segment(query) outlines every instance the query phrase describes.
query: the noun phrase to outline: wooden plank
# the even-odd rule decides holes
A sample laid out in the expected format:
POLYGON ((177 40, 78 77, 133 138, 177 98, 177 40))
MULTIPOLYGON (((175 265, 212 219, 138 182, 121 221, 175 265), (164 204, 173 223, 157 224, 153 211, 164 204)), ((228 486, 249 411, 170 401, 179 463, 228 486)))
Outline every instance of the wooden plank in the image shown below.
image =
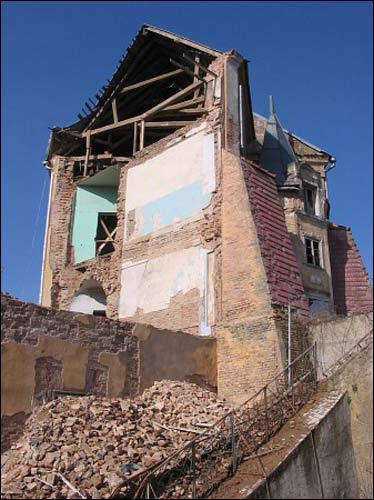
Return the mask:
POLYGON ((160 111, 161 116, 170 115, 176 116, 185 115, 197 115, 202 114, 208 112, 208 108, 190 108, 192 109, 187 108, 189 109, 171 110, 164 110, 160 111))
POLYGON ((137 121, 141 121, 142 117, 142 115, 140 115, 135 117, 128 119, 117 122, 119 123, 114 124, 114 123, 95 129, 82 133, 82 137, 86 137, 88 133, 89 132, 92 134, 90 135, 95 135, 103 133, 112 130, 116 129, 132 124, 137 121))
POLYGON ((133 156, 136 152, 137 150, 137 140, 138 124, 136 123, 134 123, 133 144, 133 156))
POLYGON ((140 82, 127 86, 122 89, 120 93, 124 93, 129 91, 155 83, 155 82, 170 78, 179 74, 183 73, 183 69, 177 69, 179 70, 174 70, 170 72, 162 74, 157 76, 140 82))
POLYGON ((150 116, 155 114, 159 110, 163 109, 169 105, 174 103, 184 96, 190 93, 198 87, 204 83, 202 81, 198 81, 181 90, 177 93, 168 98, 144 113, 143 112, 142 118, 146 118, 150 116))
POLYGON ((91 152, 91 135, 89 132, 86 138, 86 154, 84 164, 84 168, 83 175, 86 176, 87 176, 88 163, 90 154, 91 152))
MULTIPOLYGON (((96 160, 109 159, 113 158, 119 161, 130 161, 130 157, 118 156, 114 155, 111 153, 102 153, 104 154, 91 155, 89 156, 89 160, 96 160)), ((73 161, 84 161, 86 157, 85 155, 83 156, 69 156, 69 159, 73 161)))
POLYGON ((117 104, 116 99, 115 97, 112 101, 112 110, 114 123, 118 123, 119 120, 118 119, 117 104))
POLYGON ((192 121, 167 121, 165 122, 144 122, 145 129, 146 128, 154 128, 161 127, 176 128, 185 126, 190 124, 194 122, 192 121))
MULTIPOLYGON (((199 55, 197 55, 195 56, 194 71, 194 83, 199 75, 199 67, 197 63, 201 60, 200 59, 199 55)), ((194 93, 194 98, 197 98, 199 94, 199 89, 196 89, 194 93)))
POLYGON ((212 71, 202 64, 201 64, 199 60, 194 60, 187 54, 183 53, 183 58, 192 63, 196 65, 201 69, 215 78, 217 78, 218 75, 212 71))
POLYGON ((139 150, 142 150, 144 148, 144 144, 145 128, 145 124, 144 120, 141 121, 140 132, 140 139, 139 150))
POLYGON ((201 103, 205 101, 205 97, 203 96, 202 96, 195 99, 192 99, 180 102, 181 103, 174 104, 165 108, 165 111, 180 109, 185 107, 192 106, 195 104, 197 104, 201 103))
MULTIPOLYGON (((185 66, 184 66, 173 59, 171 57, 169 60, 171 64, 179 68, 184 72, 194 77, 194 83, 196 83, 197 79, 201 81, 205 82, 204 78, 200 77, 199 75, 194 73, 194 71, 189 68, 185 66)), ((196 92, 199 90, 197 89, 194 91, 196 92)))
POLYGON ((203 82, 199 81, 192 84, 173 95, 168 98, 144 113, 135 117, 124 120, 101 127, 82 133, 82 137, 87 137, 90 132, 91 136, 95 135, 119 128, 141 121, 150 116, 156 114, 156 112, 179 100, 179 99, 195 90, 198 86, 202 86, 203 82))

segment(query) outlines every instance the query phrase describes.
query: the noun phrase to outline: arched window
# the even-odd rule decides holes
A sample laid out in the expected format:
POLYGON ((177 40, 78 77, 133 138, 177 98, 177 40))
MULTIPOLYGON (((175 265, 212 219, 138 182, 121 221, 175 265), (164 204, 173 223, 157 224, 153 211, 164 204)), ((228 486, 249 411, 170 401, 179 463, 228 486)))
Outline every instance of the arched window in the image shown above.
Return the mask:
POLYGON ((69 311, 72 311, 103 316, 106 316, 106 295, 100 283, 95 280, 85 280, 79 289, 75 294, 70 305, 69 311))

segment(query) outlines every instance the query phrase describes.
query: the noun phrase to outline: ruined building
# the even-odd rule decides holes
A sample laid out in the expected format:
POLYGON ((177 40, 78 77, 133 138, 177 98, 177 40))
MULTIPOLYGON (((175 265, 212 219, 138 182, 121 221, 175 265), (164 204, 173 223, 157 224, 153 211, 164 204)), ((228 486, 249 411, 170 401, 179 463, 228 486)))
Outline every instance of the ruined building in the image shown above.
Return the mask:
POLYGON ((52 129, 45 164, 51 174, 50 195, 45 239, 40 303, 45 306, 94 314, 217 338, 217 377, 219 393, 241 396, 241 381, 246 380, 246 394, 261 386, 283 367, 287 359, 284 344, 284 311, 289 306, 301 322, 313 315, 372 311, 372 294, 368 278, 349 228, 333 223, 329 219, 327 172, 336 164, 331 154, 283 130, 272 103, 268 120, 252 112, 247 60, 234 50, 221 52, 155 27, 143 26, 119 63, 113 76, 78 116, 79 120, 68 127, 52 129))

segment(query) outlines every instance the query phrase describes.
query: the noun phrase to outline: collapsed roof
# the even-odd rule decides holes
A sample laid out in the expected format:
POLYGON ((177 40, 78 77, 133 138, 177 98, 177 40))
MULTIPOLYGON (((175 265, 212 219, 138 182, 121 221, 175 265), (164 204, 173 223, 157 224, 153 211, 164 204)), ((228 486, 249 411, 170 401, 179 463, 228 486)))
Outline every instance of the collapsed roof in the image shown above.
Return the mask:
POLYGON ((73 153, 77 155, 85 153, 85 138, 89 130, 95 137, 95 153, 99 154, 109 150, 115 154, 131 154, 132 140, 130 133, 124 136, 123 131, 132 131, 136 122, 135 117, 141 117, 147 110, 149 117, 155 117, 156 122, 149 126, 151 137, 158 139, 178 127, 193 121, 205 112, 202 106, 203 100, 204 75, 213 73, 207 69, 210 64, 221 52, 169 32, 147 25, 143 25, 121 59, 111 79, 97 93, 94 100, 90 99, 84 104, 85 108, 78 115, 78 121, 64 128, 53 127, 48 145, 47 160, 54 154, 68 155, 73 153), (157 113, 157 106, 170 98, 170 107, 157 113), (182 99, 188 99, 184 106, 175 105, 182 99), (174 99, 171 97, 180 91, 181 95, 174 99), (167 118, 167 123, 160 121, 167 118), (162 123, 158 128, 157 121, 162 123))

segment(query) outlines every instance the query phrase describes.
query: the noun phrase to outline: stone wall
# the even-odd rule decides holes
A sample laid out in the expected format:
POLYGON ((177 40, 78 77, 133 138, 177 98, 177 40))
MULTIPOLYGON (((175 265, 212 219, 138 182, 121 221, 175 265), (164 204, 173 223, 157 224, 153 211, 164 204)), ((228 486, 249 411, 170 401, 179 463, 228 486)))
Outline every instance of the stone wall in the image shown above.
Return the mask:
POLYGON ((53 390, 95 394, 110 397, 123 397, 135 395, 139 389, 138 365, 139 361, 139 351, 137 339, 132 336, 133 324, 116 322, 105 318, 64 311, 59 311, 20 301, 3 293, 1 299, 2 330, 1 335, 2 348, 1 379, 2 415, 5 419, 6 426, 15 436, 17 425, 12 429, 13 423, 22 422, 25 416, 44 400, 53 398, 53 390), (12 416, 14 421, 9 421, 12 416))
POLYGON ((52 309, 21 301, 3 293, 1 299, 2 331, 1 379, 2 415, 2 450, 6 449, 9 445, 22 431, 24 421, 34 408, 54 397, 58 393, 94 394, 109 397, 131 397, 157 381, 162 379, 188 381, 213 391, 217 390, 216 342, 214 338, 202 338, 182 332, 161 331, 152 326, 115 321, 101 317, 52 309))

